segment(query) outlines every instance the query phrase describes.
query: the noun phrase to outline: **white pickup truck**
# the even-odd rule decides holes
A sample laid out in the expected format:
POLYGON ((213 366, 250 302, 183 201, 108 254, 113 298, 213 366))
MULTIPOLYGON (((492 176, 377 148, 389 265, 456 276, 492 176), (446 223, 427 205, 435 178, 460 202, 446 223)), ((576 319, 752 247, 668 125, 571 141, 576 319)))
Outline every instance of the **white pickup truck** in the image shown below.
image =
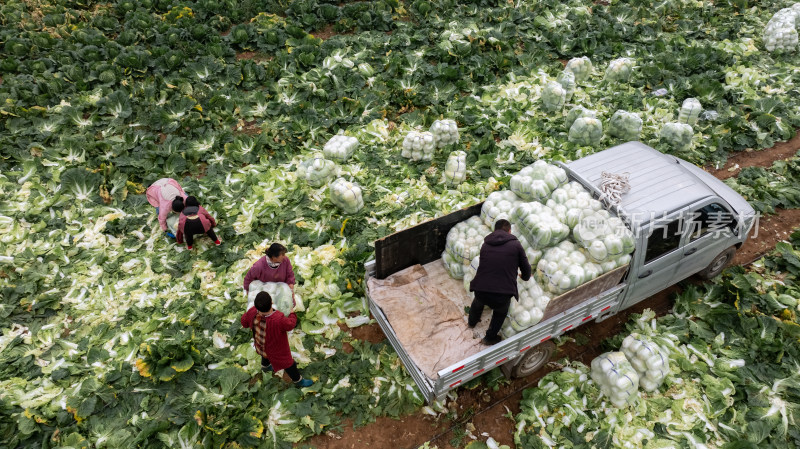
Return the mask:
MULTIPOLYGON (((639 142, 629 142, 562 165, 571 181, 579 182, 598 199, 602 196, 599 186, 602 172, 629 173, 631 190, 623 196, 618 204, 607 209, 623 219, 635 236, 636 245, 630 264, 607 273, 552 300, 539 323, 442 369, 434 376, 426 375, 412 359, 398 338, 389 319, 367 291, 371 312, 428 402, 440 399, 450 390, 501 365, 505 373, 513 377, 524 377, 536 371, 548 362, 555 349, 552 339, 592 320, 600 321, 649 297, 667 287, 695 274, 708 278, 716 276, 732 259, 736 250, 744 243, 756 217, 754 209, 736 192, 701 169, 676 157, 663 154, 639 142)), ((375 259, 366 264, 366 278, 383 279, 411 266, 429 264, 440 258, 448 231, 457 223, 481 212, 481 203, 393 234, 375 242, 375 259)), ((408 314, 414 314, 414 307, 408 307, 408 314)))

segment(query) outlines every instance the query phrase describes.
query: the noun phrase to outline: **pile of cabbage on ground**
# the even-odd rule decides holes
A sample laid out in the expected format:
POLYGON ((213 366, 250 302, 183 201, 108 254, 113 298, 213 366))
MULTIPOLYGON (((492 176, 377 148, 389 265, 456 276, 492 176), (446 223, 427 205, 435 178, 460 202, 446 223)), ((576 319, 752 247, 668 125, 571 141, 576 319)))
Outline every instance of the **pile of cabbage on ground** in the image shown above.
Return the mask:
MULTIPOLYGON (((799 78, 792 29, 797 22, 787 1, 697 2, 634 0, 603 5, 588 0, 495 2, 441 0, 360 2, 235 0, 119 0, 112 2, 49 0, 0 2, 0 384, 0 446, 103 447, 243 446, 286 447, 351 421, 360 426, 380 416, 400 416, 422 408, 422 398, 391 347, 354 338, 354 329, 369 321, 363 287, 363 264, 373 256, 372 242, 391 233, 475 203, 499 191, 513 192, 510 178, 538 160, 567 161, 633 138, 696 163, 721 163, 730 153, 789 139, 800 124, 799 78), (290 340, 297 361, 316 386, 301 391, 274 377, 260 375, 259 363, 238 320, 248 302, 240 290, 243 274, 273 240, 288 246, 305 309, 290 340), (164 237, 144 196, 145 187, 161 177, 173 177, 216 218, 220 247, 200 238, 191 252, 164 237)), ((787 199, 793 186, 752 175, 738 186, 762 196, 764 206, 778 207, 773 192, 787 199)), ((545 241, 561 237, 564 227, 535 231, 533 220, 520 216, 520 231, 545 241)), ((513 182, 523 196, 539 196, 543 186, 513 182)), ((551 287, 561 290, 578 276, 565 272, 551 287)), ((611 248, 605 243, 588 245, 588 253, 600 257, 611 248)), ((530 245, 529 257, 544 249, 530 245)))
MULTIPOLYGON (((796 447, 800 442, 797 421, 800 417, 800 347, 797 343, 800 336, 798 300, 800 290, 800 231, 792 236, 793 246, 782 242, 771 256, 754 264, 746 271, 739 267, 731 268, 715 281, 698 287, 690 286, 677 298, 673 314, 656 319, 649 309, 628 324, 628 331, 659 346, 670 361, 663 385, 650 391, 644 387, 625 404, 616 404, 594 380, 595 365, 602 357, 592 362, 592 369, 578 362, 567 362, 567 366, 542 378, 538 387, 524 391, 515 436, 517 447, 534 448, 557 447, 582 448, 620 447, 625 448, 763 448, 796 447)), ((631 348, 630 337, 619 335, 606 343, 613 348, 631 348)))

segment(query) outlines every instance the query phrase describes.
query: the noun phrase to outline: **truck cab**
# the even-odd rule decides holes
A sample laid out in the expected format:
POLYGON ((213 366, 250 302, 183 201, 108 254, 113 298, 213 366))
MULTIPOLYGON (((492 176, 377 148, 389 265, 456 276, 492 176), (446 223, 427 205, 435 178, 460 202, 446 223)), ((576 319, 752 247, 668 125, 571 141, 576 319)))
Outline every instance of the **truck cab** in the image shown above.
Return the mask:
POLYGON ((674 156, 666 155, 639 142, 629 142, 563 165, 570 175, 602 197, 599 187, 604 172, 629 175, 630 190, 613 209, 628 225, 636 237, 637 243, 628 274, 628 285, 620 309, 624 309, 694 274, 709 279, 720 273, 743 243, 756 218, 754 209, 739 195, 729 187, 703 170, 674 156))

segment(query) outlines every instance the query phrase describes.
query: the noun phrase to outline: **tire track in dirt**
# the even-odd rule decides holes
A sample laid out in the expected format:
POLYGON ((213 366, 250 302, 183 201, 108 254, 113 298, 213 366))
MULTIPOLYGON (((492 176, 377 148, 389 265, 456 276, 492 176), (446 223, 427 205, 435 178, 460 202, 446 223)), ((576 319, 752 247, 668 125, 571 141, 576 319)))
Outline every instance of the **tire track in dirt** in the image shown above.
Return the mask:
MULTIPOLYGON (((547 367, 532 375, 522 379, 514 379, 497 390, 488 392, 481 387, 471 390, 458 388, 458 399, 449 405, 456 414, 455 418, 433 417, 419 412, 397 419, 379 416, 375 422, 354 430, 351 420, 345 420, 342 426, 344 430, 341 434, 329 433, 316 436, 303 443, 316 447, 335 449, 353 449, 368 444, 374 447, 394 447, 400 449, 415 449, 428 441, 442 449, 456 449, 450 443, 457 435, 463 435, 464 426, 468 423, 474 424, 474 433, 479 439, 486 440, 480 434, 485 431, 499 443, 514 447, 513 434, 515 422, 506 415, 520 413, 519 404, 525 389, 536 385, 543 376, 561 366, 551 361, 547 367)), ((682 290, 682 285, 695 279, 690 279, 665 290, 600 323, 594 322, 585 325, 568 334, 573 340, 561 345, 553 361, 565 358, 589 364, 591 360, 602 352, 602 341, 621 332, 631 315, 649 308, 661 316, 671 311, 673 294, 682 290), (578 345, 575 339, 592 342, 587 345, 578 345)), ((760 217, 749 238, 737 252, 731 264, 746 265, 756 260, 774 248, 777 242, 787 239, 792 230, 800 226, 800 209, 777 209, 774 215, 760 217)), ((746 166, 770 167, 773 162, 794 156, 800 148, 800 132, 793 139, 759 151, 745 151, 730 157, 724 166, 718 169, 706 167, 707 171, 722 180, 735 176, 746 166)), ((462 438, 460 447, 472 440, 462 438)))

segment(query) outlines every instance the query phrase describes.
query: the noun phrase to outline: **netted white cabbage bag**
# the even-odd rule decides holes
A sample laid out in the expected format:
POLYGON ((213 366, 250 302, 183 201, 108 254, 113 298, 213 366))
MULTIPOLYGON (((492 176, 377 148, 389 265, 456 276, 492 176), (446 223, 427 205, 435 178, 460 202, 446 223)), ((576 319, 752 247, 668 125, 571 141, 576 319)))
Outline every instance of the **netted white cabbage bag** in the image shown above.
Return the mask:
POLYGON ((532 248, 537 249, 542 249, 553 245, 565 239, 569 234, 570 230, 568 226, 558 219, 552 209, 538 202, 529 202, 527 203, 522 203, 513 210, 509 221, 515 226, 524 237, 532 248))
POLYGON ((433 156, 436 147, 436 143, 433 134, 430 132, 425 132, 409 131, 406 135, 402 144, 402 149, 401 156, 415 161, 426 160, 431 160, 433 156))
POLYGON ((330 201, 346 213, 356 213, 361 210, 364 206, 362 191, 361 187, 357 184, 348 181, 342 178, 338 178, 329 186, 330 201))
POLYGON ((594 359, 591 363, 591 377, 598 385, 602 393, 609 398, 611 403, 616 407, 621 408, 633 402, 638 395, 639 377, 635 370, 622 352, 607 352, 594 359))
POLYGON ((335 175, 336 169, 336 165, 333 161, 320 157, 314 157, 301 163, 297 173, 299 179, 305 179, 308 185, 314 187, 320 187, 328 182, 335 175))
POLYGON ((575 75, 575 80, 577 84, 581 84, 588 80, 593 70, 593 66, 591 60, 586 56, 578 58, 574 58, 568 61, 564 69, 570 71, 575 75))
POLYGON ((620 139, 624 141, 630 141, 639 140, 643 122, 638 113, 629 112, 622 110, 617 110, 611 118, 608 124, 608 129, 609 135, 620 139))
POLYGON ((503 190, 490 193, 482 206, 480 217, 485 225, 493 229, 498 219, 509 219, 514 208, 525 201, 511 190, 503 190))
POLYGON ((660 140, 664 143, 677 150, 685 150, 690 148, 693 136, 693 130, 691 126, 687 124, 672 122, 664 124, 660 133, 660 140))
POLYGON ((555 294, 562 294, 597 277, 601 274, 601 267, 597 264, 590 261, 583 251, 570 241, 565 240, 555 246, 545 250, 543 255, 536 268, 536 277, 546 290, 555 294))
POLYGON ((444 180, 446 184, 453 185, 458 185, 464 182, 466 178, 467 163, 466 158, 467 156, 465 152, 460 150, 451 152, 445 165, 444 174, 444 180))
POLYGON ((795 3, 791 8, 784 8, 775 13, 765 27, 762 38, 766 48, 769 52, 778 51, 795 51, 798 46, 798 34, 797 27, 800 20, 800 3, 795 3))
POLYGON ((598 118, 584 116, 576 119, 569 129, 568 140, 582 146, 594 146, 599 144, 603 136, 603 130, 602 123, 598 118))
POLYGON ((605 77, 606 80, 616 82, 628 82, 632 74, 634 66, 634 61, 629 58, 617 58, 619 59, 612 60, 606 70, 605 77))
POLYGON ((352 155, 358 146, 359 142, 355 137, 353 137, 342 135, 335 135, 323 146, 323 153, 326 158, 329 159, 341 162, 346 162, 352 155))
POLYGON ((636 371, 639 376, 639 386, 647 392, 652 392, 659 388, 669 373, 669 357, 668 352, 647 338, 637 333, 632 333, 623 340, 621 350, 636 371))
POLYGON ((435 120, 429 130, 433 135, 436 146, 440 148, 444 146, 457 143, 459 140, 459 133, 457 125, 454 120, 444 119, 446 120, 435 120))
POLYGON ((509 184, 511 190, 519 197, 527 201, 546 201, 552 191, 569 181, 566 172, 561 168, 538 159, 535 163, 524 168, 511 177, 509 184))
MULTIPOLYGON (((249 285, 248 294, 248 304, 246 310, 249 310, 254 304, 255 298, 259 292, 265 291, 269 293, 272 298, 274 308, 281 311, 287 316, 290 312, 292 307, 292 291, 288 284, 281 282, 263 282, 256 280, 249 285)), ((299 295, 295 294, 294 299, 296 303, 295 311, 304 311, 305 307, 299 295)))

